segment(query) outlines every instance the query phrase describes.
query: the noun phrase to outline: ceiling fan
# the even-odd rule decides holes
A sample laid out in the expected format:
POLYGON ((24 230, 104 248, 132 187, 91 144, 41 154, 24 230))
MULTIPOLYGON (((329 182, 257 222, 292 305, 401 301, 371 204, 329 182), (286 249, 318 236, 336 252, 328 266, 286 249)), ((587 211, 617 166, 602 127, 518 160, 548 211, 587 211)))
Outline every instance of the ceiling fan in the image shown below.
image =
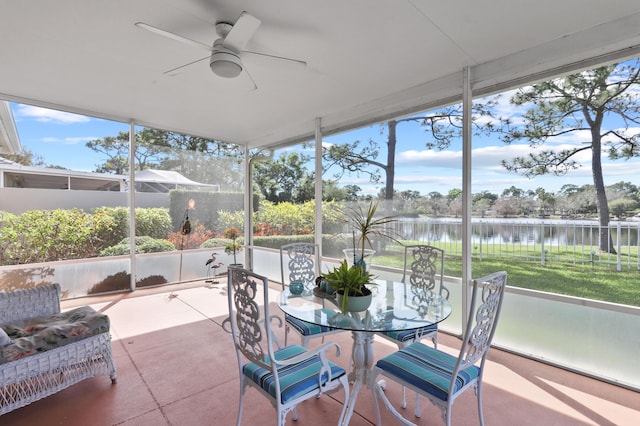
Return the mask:
POLYGON ((188 66, 202 61, 208 58, 211 70, 218 76, 225 78, 245 78, 248 86, 252 91, 258 88, 242 61, 243 57, 250 57, 263 61, 275 62, 274 66, 304 69, 307 62, 299 60, 244 50, 245 46, 253 36, 261 24, 260 20, 247 12, 243 11, 235 23, 219 22, 215 25, 216 32, 219 37, 211 46, 168 31, 143 22, 136 22, 135 26, 162 36, 209 51, 210 55, 166 71, 164 74, 175 75, 178 70, 188 66))

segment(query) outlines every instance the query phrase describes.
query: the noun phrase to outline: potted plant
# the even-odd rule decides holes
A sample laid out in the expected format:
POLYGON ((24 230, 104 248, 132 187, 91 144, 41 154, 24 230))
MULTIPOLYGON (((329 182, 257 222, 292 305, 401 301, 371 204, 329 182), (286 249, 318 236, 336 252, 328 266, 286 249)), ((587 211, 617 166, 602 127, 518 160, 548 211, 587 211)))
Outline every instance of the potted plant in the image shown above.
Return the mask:
POLYGON ((237 263, 237 253, 242 250, 242 246, 237 240, 240 234, 240 230, 234 227, 230 227, 225 230, 224 234, 225 238, 232 240, 232 242, 226 245, 225 250, 225 254, 233 254, 233 264, 229 266, 243 266, 237 263))
POLYGON ((345 222, 354 228, 353 233, 353 248, 344 250, 345 255, 348 259, 352 259, 354 265, 362 265, 365 269, 367 268, 365 259, 370 259, 374 253, 372 239, 376 237, 387 238, 393 241, 400 243, 394 236, 394 231, 387 229, 387 225, 397 221, 394 216, 375 217, 378 205, 376 202, 371 201, 365 209, 360 205, 349 210, 346 214, 345 222), (356 232, 360 237, 356 241, 356 232))
POLYGON ((362 311, 367 309, 371 302, 372 296, 371 290, 367 288, 367 284, 372 284, 373 275, 366 271, 362 265, 349 265, 347 261, 343 260, 341 264, 330 271, 323 274, 322 276, 330 286, 336 289, 336 299, 343 312, 354 311, 362 311))

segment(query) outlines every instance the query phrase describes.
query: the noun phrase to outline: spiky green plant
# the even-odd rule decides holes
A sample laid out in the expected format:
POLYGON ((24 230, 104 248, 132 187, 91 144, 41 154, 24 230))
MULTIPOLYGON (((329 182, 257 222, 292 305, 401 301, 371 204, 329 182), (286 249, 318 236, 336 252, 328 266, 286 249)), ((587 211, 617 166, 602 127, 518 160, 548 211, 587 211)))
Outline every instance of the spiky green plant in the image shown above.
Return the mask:
POLYGON ((360 205, 347 211, 346 214, 346 222, 360 233, 360 254, 364 257, 365 247, 368 244, 370 248, 373 248, 371 237, 376 237, 387 238, 399 244, 401 244, 396 237, 394 231, 387 229, 387 225, 396 222, 397 219, 393 216, 386 216, 375 218, 378 205, 376 202, 370 201, 366 209, 360 205))
POLYGON ((346 313, 347 301, 349 296, 365 295, 366 287, 367 284, 372 284, 373 275, 367 272, 362 266, 354 265, 349 266, 348 261, 344 260, 342 263, 331 271, 327 272, 322 275, 325 280, 338 291, 341 291, 343 295, 342 302, 342 311, 346 313))

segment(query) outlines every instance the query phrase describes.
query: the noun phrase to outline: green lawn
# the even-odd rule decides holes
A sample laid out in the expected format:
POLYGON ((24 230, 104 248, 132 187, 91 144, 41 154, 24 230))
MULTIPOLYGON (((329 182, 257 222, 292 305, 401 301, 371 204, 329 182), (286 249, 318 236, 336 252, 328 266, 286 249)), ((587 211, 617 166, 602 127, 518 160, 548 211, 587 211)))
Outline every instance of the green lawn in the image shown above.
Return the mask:
MULTIPOLYGON (((540 261, 527 260, 503 253, 492 253, 491 255, 485 254, 482 261, 474 257, 472 264, 473 277, 480 277, 496 271, 504 270, 508 271, 508 285, 518 287, 616 303, 634 306, 640 306, 640 270, 626 269, 620 272, 615 270, 615 266, 586 265, 555 261, 549 261, 543 266, 540 261)), ((445 275, 460 277, 462 268, 461 256, 445 254, 445 275)), ((399 254, 376 255, 374 263, 394 267, 403 268, 403 257, 399 254)))

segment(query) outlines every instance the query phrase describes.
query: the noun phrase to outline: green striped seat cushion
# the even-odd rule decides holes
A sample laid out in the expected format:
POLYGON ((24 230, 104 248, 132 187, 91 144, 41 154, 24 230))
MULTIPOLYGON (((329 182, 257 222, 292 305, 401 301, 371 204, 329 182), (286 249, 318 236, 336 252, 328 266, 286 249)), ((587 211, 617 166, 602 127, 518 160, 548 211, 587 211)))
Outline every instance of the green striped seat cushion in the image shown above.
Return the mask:
MULTIPOLYGON (((420 343, 413 343, 407 347, 379 360, 376 366, 414 386, 444 401, 448 401, 449 384, 452 378, 452 372, 457 361, 457 357, 420 343)), ((454 393, 479 376, 479 367, 471 366, 464 370, 461 370, 455 380, 454 393)))
MULTIPOLYGON (((281 402, 284 404, 291 400, 315 390, 319 388, 318 376, 322 365, 317 355, 303 362, 288 366, 281 367, 278 372, 280 382, 281 398, 281 402)), ((248 379, 253 381, 270 394, 274 399, 276 398, 274 377, 270 369, 263 368, 254 363, 250 362, 243 366, 243 373, 248 379)), ((277 359, 288 359, 308 351, 303 346, 295 345, 291 345, 279 350, 274 353, 277 359)), ((331 362, 330 363, 332 378, 336 379, 346 374, 345 370, 341 367, 331 362)), ((323 377, 323 385, 327 380, 326 372, 323 377)))
POLYGON ((398 331, 385 331, 381 333, 395 340, 402 342, 411 341, 415 339, 417 333, 421 336, 423 336, 437 331, 437 324, 433 324, 428 326, 417 329, 398 331))
MULTIPOLYGON (((292 315, 285 314, 285 321, 289 324, 301 334, 304 336, 308 336, 330 331, 335 329, 333 327, 323 326, 301 320, 291 316, 292 315)), ((316 315, 326 315, 327 318, 330 318, 336 315, 336 312, 329 309, 324 308, 317 311, 316 315)))

